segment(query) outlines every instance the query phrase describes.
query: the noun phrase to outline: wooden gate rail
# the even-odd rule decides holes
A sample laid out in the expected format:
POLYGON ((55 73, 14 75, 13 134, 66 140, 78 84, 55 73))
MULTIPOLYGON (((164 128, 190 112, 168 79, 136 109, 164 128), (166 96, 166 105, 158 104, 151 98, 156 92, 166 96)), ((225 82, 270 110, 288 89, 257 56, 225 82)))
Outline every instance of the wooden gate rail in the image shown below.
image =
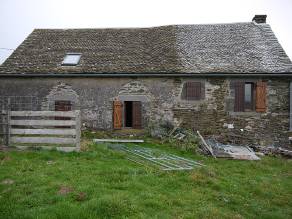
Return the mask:
POLYGON ((79 151, 80 149, 81 124, 80 117, 80 110, 70 111, 65 112, 61 111, 11 111, 10 114, 9 126, 10 140, 10 144, 12 144, 18 148, 25 148, 34 147, 46 149, 50 149, 55 148, 61 151, 79 151), (39 144, 53 144, 59 146, 43 146, 39 144), (75 147, 64 146, 60 147, 59 145, 67 145, 70 144, 74 144, 75 147), (24 146, 18 144, 33 144, 33 146, 24 146), (55 120, 57 116, 58 120, 55 120), (72 120, 68 120, 69 117, 72 120), (37 135, 39 136, 32 136, 37 135))

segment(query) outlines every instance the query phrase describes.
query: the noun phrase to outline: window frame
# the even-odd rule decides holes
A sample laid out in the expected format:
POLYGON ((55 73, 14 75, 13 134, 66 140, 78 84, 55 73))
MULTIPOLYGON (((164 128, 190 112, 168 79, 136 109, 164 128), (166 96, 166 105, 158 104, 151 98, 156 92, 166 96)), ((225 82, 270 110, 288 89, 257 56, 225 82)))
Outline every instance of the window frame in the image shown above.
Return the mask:
POLYGON ((245 82, 244 85, 245 85, 244 88, 244 112, 256 111, 255 110, 255 96, 254 98, 255 92, 255 83, 251 82, 245 82), (251 89, 250 92, 251 92, 250 95, 250 100, 251 98, 250 102, 246 102, 246 85, 250 85, 251 86, 250 89, 251 89))
POLYGON ((73 53, 69 52, 71 53, 66 53, 64 57, 61 65, 64 66, 75 66, 79 64, 81 59, 82 54, 80 53, 73 53), (76 62, 72 63, 74 62, 69 63, 71 62, 65 62, 65 61, 68 56, 79 56, 76 62))
POLYGON ((234 98, 234 112, 255 112, 256 110, 256 100, 255 96, 256 92, 256 82, 252 81, 236 81, 234 84, 234 93, 235 91, 234 98), (246 102, 246 85, 249 84, 251 85, 250 89, 250 97, 251 101, 250 102, 246 102), (242 108, 242 110, 239 109, 242 108))

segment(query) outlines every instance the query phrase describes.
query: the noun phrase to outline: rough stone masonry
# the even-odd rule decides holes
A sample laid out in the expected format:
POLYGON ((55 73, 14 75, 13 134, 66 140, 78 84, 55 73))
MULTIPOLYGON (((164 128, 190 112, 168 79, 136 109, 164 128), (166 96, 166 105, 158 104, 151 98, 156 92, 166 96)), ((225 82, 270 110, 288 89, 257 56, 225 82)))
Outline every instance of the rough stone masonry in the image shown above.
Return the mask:
MULTIPOLYGON (((81 109, 83 125, 87 128, 108 130, 112 130, 113 106, 113 102, 116 98, 122 101, 142 101, 142 127, 146 128, 151 124, 157 124, 167 122, 174 124, 181 120, 181 126, 187 128, 198 130, 205 135, 240 136, 241 143, 248 143, 264 145, 285 145, 288 143, 289 121, 289 81, 282 79, 278 79, 272 78, 267 81, 267 110, 264 114, 253 111, 249 112, 234 112, 234 90, 231 82, 239 79, 231 78, 191 78, 185 77, 137 78, 129 77, 127 78, 64 78, 60 79, 50 78, 30 78, 32 79, 11 78, 1 79, 0 88, 0 95, 5 96, 33 96, 37 98, 39 103, 39 109, 53 109, 55 100, 66 100, 71 101, 74 109, 81 109), (200 100, 182 100, 182 94, 183 84, 188 81, 200 81, 203 85, 203 98, 200 100)), ((248 81, 255 81, 259 79, 253 78, 248 81)))

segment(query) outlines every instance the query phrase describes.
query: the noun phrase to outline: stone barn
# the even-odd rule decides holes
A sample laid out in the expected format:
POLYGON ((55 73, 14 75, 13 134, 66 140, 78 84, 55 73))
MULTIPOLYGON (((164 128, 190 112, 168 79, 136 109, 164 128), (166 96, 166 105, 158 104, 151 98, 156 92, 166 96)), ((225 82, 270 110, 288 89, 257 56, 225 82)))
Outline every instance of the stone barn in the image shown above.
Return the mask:
POLYGON ((0 100, 10 99, 12 108, 16 110, 36 110, 41 109, 64 110, 81 109, 83 125, 89 128, 106 130, 119 129, 141 129, 165 123, 175 124, 179 123, 183 127, 199 130, 206 135, 233 133, 254 144, 288 144, 289 129, 290 80, 292 75, 292 64, 270 27, 266 22, 266 15, 256 15, 251 22, 197 25, 176 25, 146 28, 104 29, 35 29, 0 67, 0 100))

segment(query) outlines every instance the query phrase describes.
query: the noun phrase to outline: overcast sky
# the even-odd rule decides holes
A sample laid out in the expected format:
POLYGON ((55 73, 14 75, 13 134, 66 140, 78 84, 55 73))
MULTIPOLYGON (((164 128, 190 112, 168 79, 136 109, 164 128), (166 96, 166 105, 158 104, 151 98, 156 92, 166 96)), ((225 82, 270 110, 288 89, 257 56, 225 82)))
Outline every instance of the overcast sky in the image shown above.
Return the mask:
MULTIPOLYGON (((170 0, 147 0, 143 1, 139 0, 78 0, 0 0, 0 48, 6 48, 15 49, 28 35, 35 28, 93 28, 116 27, 145 27, 176 24, 226 23, 239 22, 250 22, 255 14, 268 14, 267 21, 271 26, 288 56, 292 59, 292 0, 178 0, 174 1, 170 0)), ((0 65, 13 51, 0 49, 0 65)))

